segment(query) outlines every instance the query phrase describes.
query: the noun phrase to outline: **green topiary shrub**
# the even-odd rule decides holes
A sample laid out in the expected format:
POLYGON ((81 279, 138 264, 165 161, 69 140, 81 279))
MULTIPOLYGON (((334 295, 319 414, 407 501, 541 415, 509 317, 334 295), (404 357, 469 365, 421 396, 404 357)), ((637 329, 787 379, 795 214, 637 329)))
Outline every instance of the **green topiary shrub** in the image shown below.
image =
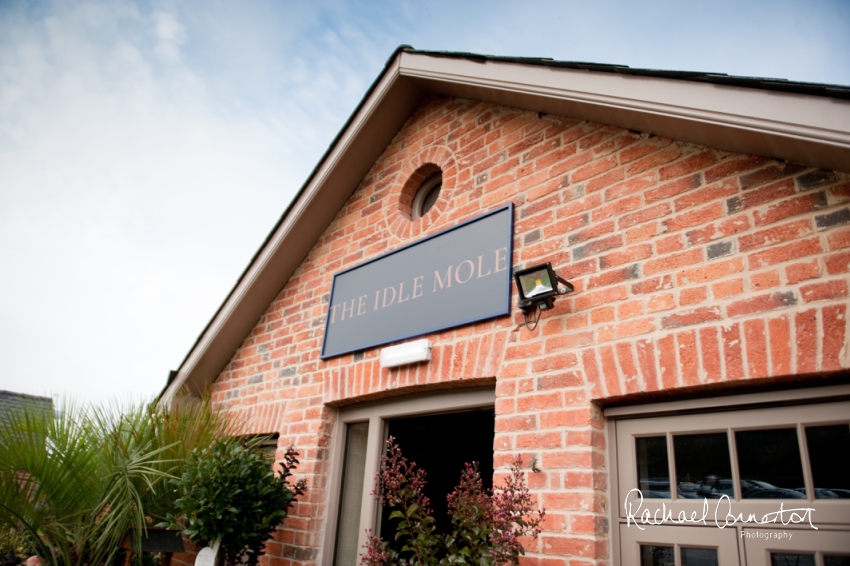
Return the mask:
POLYGON ((290 484, 287 479, 298 462, 297 453, 291 448, 286 451, 281 472, 272 472, 272 461, 258 450, 259 440, 245 444, 234 438, 218 439, 207 448, 193 452, 190 464, 181 477, 170 481, 177 490, 175 505, 180 513, 170 516, 164 526, 177 527, 193 543, 204 546, 219 539, 226 565, 256 564, 266 542, 287 515, 297 496, 304 493, 305 485, 303 480, 290 484))

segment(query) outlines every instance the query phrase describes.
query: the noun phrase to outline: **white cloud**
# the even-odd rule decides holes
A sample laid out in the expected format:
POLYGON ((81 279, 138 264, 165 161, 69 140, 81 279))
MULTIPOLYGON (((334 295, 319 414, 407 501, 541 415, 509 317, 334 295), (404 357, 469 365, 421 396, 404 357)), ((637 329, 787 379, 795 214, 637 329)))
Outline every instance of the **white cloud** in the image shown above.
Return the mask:
POLYGON ((185 42, 185 32, 184 28, 177 20, 174 14, 161 10, 156 10, 152 15, 155 25, 155 33, 158 40, 157 51, 167 63, 178 63, 180 60, 180 52, 182 44, 185 42))
MULTIPOLYGON (((151 394, 162 388, 168 369, 176 367, 323 150, 342 114, 315 117, 299 103, 315 103, 314 82, 323 92, 340 93, 340 85, 326 71, 315 77, 306 62, 295 100, 255 109, 220 98, 206 75, 187 64, 184 50, 190 35, 175 13, 159 8, 147 15, 128 2, 50 6, 46 18, 20 12, 2 20, 0 35, 16 30, 0 50, 0 265, 0 387, 34 393, 71 393, 96 399, 127 391, 151 394)), ((317 97, 326 106, 332 102, 327 94, 317 97)))

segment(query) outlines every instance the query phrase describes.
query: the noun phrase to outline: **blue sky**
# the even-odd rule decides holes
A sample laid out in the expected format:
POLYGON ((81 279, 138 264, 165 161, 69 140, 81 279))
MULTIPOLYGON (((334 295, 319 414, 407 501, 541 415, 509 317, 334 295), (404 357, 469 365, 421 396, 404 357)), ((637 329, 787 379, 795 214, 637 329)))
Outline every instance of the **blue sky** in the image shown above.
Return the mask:
POLYGON ((0 389, 98 400, 121 395, 150 396, 162 389, 169 369, 175 369, 301 184, 397 46, 622 64, 634 67, 704 71, 850 85, 850 3, 844 0, 795 2, 434 2, 150 1, 32 2, 0 0, 0 389))

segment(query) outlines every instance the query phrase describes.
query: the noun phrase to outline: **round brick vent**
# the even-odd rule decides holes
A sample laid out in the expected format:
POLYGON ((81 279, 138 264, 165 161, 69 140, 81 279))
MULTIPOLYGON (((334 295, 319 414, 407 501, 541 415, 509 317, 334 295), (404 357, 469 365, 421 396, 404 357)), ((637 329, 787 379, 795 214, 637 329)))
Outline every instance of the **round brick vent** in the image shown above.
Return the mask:
POLYGON ((449 148, 432 146, 423 150, 407 163, 398 176, 398 182, 392 192, 389 225, 391 231, 397 236, 404 239, 420 236, 428 232, 439 223, 442 215, 448 208, 451 201, 452 191, 455 185, 457 173, 456 160, 449 148))

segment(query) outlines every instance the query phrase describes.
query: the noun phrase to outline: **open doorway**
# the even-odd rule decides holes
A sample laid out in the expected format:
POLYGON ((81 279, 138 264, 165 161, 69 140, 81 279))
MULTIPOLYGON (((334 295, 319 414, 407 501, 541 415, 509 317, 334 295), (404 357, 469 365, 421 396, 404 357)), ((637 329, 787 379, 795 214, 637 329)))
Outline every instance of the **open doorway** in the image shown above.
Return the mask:
POLYGON ((328 510, 328 526, 317 563, 323 566, 351 566, 359 562, 359 556, 370 535, 380 533, 382 515, 379 503, 372 493, 375 486, 375 475, 379 468, 387 434, 396 435, 408 459, 424 464, 433 493, 443 491, 441 496, 429 495, 436 503, 441 499, 442 510, 435 512, 435 517, 444 521, 442 529, 451 523, 446 511, 446 495, 457 485, 464 462, 478 460, 488 487, 492 479, 495 427, 494 406, 496 400, 494 386, 483 386, 408 395, 392 399, 354 405, 340 409, 336 428, 329 457, 331 463, 330 496, 331 506, 328 510), (441 486, 440 476, 446 477, 441 486))
MULTIPOLYGON (((427 484, 425 492, 431 503, 437 533, 450 533, 452 528, 446 497, 458 484, 466 462, 478 462, 484 488, 492 488, 493 468, 493 449, 495 430, 495 414, 492 407, 473 410, 441 414, 390 419, 387 424, 389 436, 394 437, 404 456, 427 472, 427 484)), ((382 509, 380 533, 392 546, 394 542, 395 523, 388 520, 390 509, 382 509)))

